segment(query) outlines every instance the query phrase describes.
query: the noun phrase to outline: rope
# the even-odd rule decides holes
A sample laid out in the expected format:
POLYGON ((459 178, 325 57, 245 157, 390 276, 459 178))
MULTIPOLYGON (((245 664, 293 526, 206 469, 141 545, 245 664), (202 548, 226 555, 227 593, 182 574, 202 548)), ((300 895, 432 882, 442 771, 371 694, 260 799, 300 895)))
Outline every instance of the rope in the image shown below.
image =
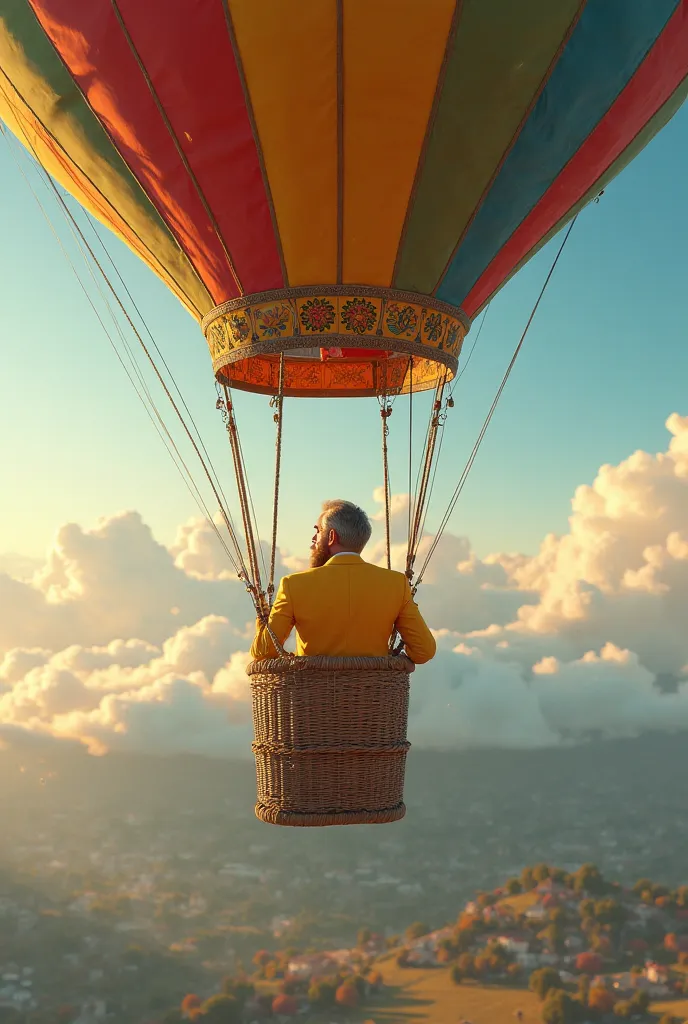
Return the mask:
MULTIPOLYGON (((76 232, 66 215, 65 218, 97 290, 106 307, 128 356, 133 371, 139 381, 142 391, 138 388, 117 347, 51 220, 11 147, 5 128, 0 123, 0 131, 8 147, 10 154, 46 221, 101 327, 145 411, 197 506, 210 525, 238 575, 240 571, 215 523, 198 487, 161 414, 157 407, 144 378, 112 309, 97 281, 80 240, 83 236, 77 226, 76 232)), ((34 151, 36 166, 44 183, 52 185, 34 151)), ((33 149, 29 139, 21 128, 28 144, 33 149)))
POLYGON ((460 380, 467 369, 481 335, 490 306, 492 300, 490 300, 485 308, 481 322, 466 361, 464 365, 453 382, 450 391, 450 396, 453 396, 455 390, 460 380))
POLYGON ((413 592, 415 593, 422 580, 424 574, 457 503, 484 437, 505 387, 525 340, 538 308, 548 286, 558 262, 563 252, 572 230, 578 218, 578 213, 571 222, 554 259, 507 368, 471 453, 468 459, 452 497, 418 575, 413 592))
MULTIPOLYGON (((21 124, 22 113, 16 110, 15 105, 11 104, 18 115, 17 122, 21 127, 27 146, 33 155, 42 178, 52 191, 71 227, 72 233, 78 239, 77 243, 88 266, 82 245, 86 250, 92 262, 98 270, 133 332, 153 369, 197 455, 218 504, 219 509, 230 537, 235 540, 233 525, 198 445, 168 387, 147 346, 108 276, 85 237, 82 230, 53 181, 42 166, 30 138, 21 124)), ((230 556, 230 560, 241 579, 241 572, 230 556)), ((7 94, 3 88, 3 94, 7 99, 7 94)), ((93 277, 93 271, 89 266, 89 271, 93 277)), ((150 399, 150 394, 145 388, 150 399)))
POLYGON ((224 405, 226 412, 225 423, 230 443, 240 505, 244 534, 246 542, 250 576, 250 584, 249 589, 252 594, 258 615, 265 611, 265 595, 262 587, 256 551, 255 537, 252 524, 243 463, 239 449, 237 426, 228 385, 222 385, 224 392, 224 405))
POLYGON ((273 418, 277 426, 275 460, 275 471, 273 501, 272 539, 269 578, 267 590, 268 600, 271 605, 274 592, 274 581, 277 545, 279 496, 280 486, 282 440, 284 385, 284 352, 280 353, 278 391, 274 405, 276 411, 273 418))
POLYGON ((407 563, 408 561, 408 553, 410 549, 411 537, 412 509, 412 458, 413 436, 413 357, 409 356, 409 376, 410 380, 409 389, 409 448, 408 471, 408 519, 407 542, 407 563))
POLYGON ((147 335, 168 375, 193 428, 223 499, 230 519, 231 520, 227 499, 217 472, 193 416, 169 366, 148 325, 110 253, 97 227, 89 217, 85 215, 85 220, 101 247, 120 282, 132 306, 139 318, 147 335))
POLYGON ((391 490, 388 455, 388 441, 389 429, 388 420, 392 413, 392 408, 387 399, 386 390, 380 398, 380 411, 382 430, 382 450, 384 491, 386 556, 387 568, 391 569, 391 490))
POLYGON ((413 567, 421 534, 421 525, 424 521, 427 509, 428 492, 432 471, 438 431, 444 424, 442 409, 443 396, 447 375, 446 371, 437 383, 427 431, 422 466, 422 473, 414 504, 414 517, 407 555, 406 573, 410 581, 413 575, 413 567))

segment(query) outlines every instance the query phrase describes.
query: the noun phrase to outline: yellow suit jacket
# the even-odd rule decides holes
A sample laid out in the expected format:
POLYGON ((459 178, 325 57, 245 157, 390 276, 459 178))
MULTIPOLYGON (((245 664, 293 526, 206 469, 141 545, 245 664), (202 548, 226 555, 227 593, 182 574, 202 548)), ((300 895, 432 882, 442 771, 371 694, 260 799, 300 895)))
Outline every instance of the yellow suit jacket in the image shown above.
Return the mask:
MULTIPOLYGON (((408 581, 405 574, 376 566, 353 554, 335 555, 323 566, 283 577, 270 612, 269 625, 282 645, 295 625, 297 634, 297 655, 323 654, 333 656, 386 656, 389 639, 395 627, 403 638, 407 655, 413 662, 421 664, 431 660, 436 650, 435 640, 412 597, 408 581)), ((258 620, 256 635, 250 652, 254 660, 275 657, 277 652, 267 632, 258 620)))

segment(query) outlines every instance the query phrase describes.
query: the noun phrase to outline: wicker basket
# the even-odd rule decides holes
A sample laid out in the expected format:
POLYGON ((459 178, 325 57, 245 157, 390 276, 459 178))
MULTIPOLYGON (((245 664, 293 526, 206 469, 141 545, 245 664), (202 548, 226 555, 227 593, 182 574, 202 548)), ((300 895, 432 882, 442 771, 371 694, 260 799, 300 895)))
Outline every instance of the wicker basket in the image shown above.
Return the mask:
POLYGON ((406 755, 410 745, 406 740, 409 694, 409 674, 414 666, 404 657, 344 657, 310 656, 279 658, 252 662, 246 669, 251 680, 257 778, 256 816, 268 823, 300 827, 391 822, 404 817, 403 791, 406 755))

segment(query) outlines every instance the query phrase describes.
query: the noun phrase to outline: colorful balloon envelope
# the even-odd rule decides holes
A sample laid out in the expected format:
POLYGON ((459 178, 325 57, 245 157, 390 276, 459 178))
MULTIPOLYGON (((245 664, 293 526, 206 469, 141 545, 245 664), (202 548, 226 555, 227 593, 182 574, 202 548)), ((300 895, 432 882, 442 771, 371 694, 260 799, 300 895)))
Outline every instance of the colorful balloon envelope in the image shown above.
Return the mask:
POLYGON ((360 396, 426 389, 453 375, 471 319, 524 263, 645 146, 676 110, 688 92, 688 0, 209 0, 0 0, 0 115, 57 180, 140 256, 202 324, 217 378, 236 388, 272 394, 278 389, 281 355, 285 396, 360 396))

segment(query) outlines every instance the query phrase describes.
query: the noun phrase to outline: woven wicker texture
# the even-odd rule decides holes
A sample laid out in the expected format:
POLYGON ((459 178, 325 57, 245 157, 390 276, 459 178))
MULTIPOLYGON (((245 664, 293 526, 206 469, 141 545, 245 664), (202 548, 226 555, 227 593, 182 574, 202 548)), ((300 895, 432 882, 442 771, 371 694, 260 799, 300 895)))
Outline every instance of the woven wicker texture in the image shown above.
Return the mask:
POLYGON ((363 823, 385 823, 404 817, 403 791, 406 755, 410 745, 406 740, 411 662, 402 657, 340 657, 312 656, 280 658, 253 662, 246 669, 251 680, 255 740, 253 744, 257 773, 257 816, 268 823, 303 827, 363 823))

